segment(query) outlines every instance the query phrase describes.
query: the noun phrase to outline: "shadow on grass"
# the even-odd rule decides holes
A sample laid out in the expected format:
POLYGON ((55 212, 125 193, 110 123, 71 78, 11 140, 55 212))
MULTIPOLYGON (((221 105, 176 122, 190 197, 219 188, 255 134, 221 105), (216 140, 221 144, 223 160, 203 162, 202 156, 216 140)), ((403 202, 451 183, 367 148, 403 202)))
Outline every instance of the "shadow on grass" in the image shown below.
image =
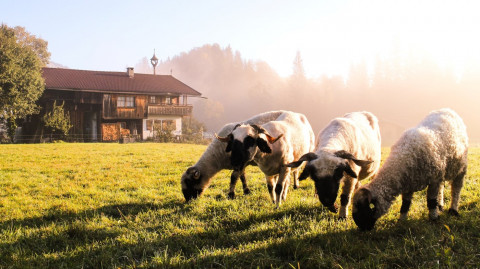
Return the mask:
MULTIPOLYGON (((180 201, 171 201, 161 205, 150 203, 136 203, 112 205, 76 213, 64 212, 54 209, 42 217, 0 223, 0 229, 14 232, 18 229, 36 229, 35 232, 26 232, 14 242, 0 242, 0 267, 79 267, 90 268, 113 267, 134 267, 138 265, 145 267, 207 267, 211 268, 288 267, 300 265, 305 268, 316 267, 351 267, 352 263, 363 267, 429 267, 448 264, 453 261, 460 265, 479 262, 478 252, 474 253, 479 242, 478 236, 466 242, 461 238, 462 232, 456 231, 455 227, 465 227, 478 217, 478 211, 474 210, 479 201, 462 206, 466 211, 458 218, 443 215, 439 221, 431 222, 424 218, 403 221, 389 220, 380 221, 374 231, 361 232, 353 224, 344 230, 336 229, 336 220, 332 214, 327 214, 323 207, 303 205, 285 210, 273 210, 241 219, 225 219, 213 228, 185 234, 178 234, 166 237, 162 236, 162 225, 147 228, 152 231, 157 231, 160 236, 152 240, 138 240, 133 243, 122 239, 126 229, 141 233, 141 228, 133 226, 129 222, 141 213, 166 209, 171 209, 164 217, 171 220, 177 214, 191 215, 192 208, 180 201), (102 215, 118 222, 111 228, 92 228, 87 223, 102 215), (318 215, 326 217, 327 228, 319 230, 312 229, 309 224, 317 222, 318 215), (458 233, 457 243, 448 243, 449 235, 458 233), (446 247, 456 251, 454 256, 445 252, 446 247), (46 232, 41 227, 55 226, 54 230, 46 232), (454 244, 471 244, 475 247, 459 247, 454 244), (281 222, 285 219, 290 219, 290 228, 281 222), (277 223, 281 228, 274 227, 270 222, 277 223), (445 229, 444 225, 451 227, 452 231, 445 229), (467 261, 469 255, 474 258, 467 261)), ((206 216, 201 220, 208 223, 211 217, 206 216)))
MULTIPOLYGON (((105 206, 100 208, 75 213, 73 212, 67 212, 55 207, 51 208, 45 215, 38 217, 7 221, 0 223, 0 231, 17 239, 13 242, 8 242, 0 241, 0 268, 14 264, 20 264, 20 267, 38 266, 58 262, 61 264, 71 264, 69 260, 76 261, 75 255, 68 255, 68 257, 62 258, 56 255, 49 255, 53 253, 67 253, 79 248, 83 248, 88 249, 94 243, 110 242, 122 234, 122 227, 129 225, 129 220, 144 212, 154 211, 160 208, 160 206, 152 203, 128 203, 105 206), (109 227, 96 228, 88 223, 101 216, 104 216, 117 222, 109 227), (17 237, 13 233, 22 233, 17 237), (40 260, 47 262, 38 264, 40 260), (49 258, 42 257, 48 255, 52 256, 49 258), (36 260, 31 260, 34 256, 36 260)), ((162 205, 162 208, 173 208, 184 207, 181 202, 162 205)), ((88 258, 89 254, 82 259, 88 258)))

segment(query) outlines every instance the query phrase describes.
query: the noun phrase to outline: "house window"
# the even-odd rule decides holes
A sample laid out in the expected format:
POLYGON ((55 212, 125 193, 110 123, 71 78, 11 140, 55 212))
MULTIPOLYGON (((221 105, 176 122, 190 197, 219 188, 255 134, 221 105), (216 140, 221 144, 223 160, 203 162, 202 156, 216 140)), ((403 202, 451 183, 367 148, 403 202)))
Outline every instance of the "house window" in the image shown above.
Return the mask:
POLYGON ((127 96, 125 102, 125 107, 135 107, 135 97, 129 96, 127 96))
POLYGON ((165 97, 165 103, 167 104, 171 104, 171 98, 169 97, 165 97))
POLYGON ((117 107, 124 107, 131 108, 135 107, 135 97, 131 96, 119 96, 117 99, 117 107))
POLYGON ((162 123, 162 131, 163 129, 174 128, 175 124, 173 120, 163 120, 162 123))
POLYGON ((156 103, 156 96, 150 96, 150 103, 156 103))
POLYGON ((117 107, 125 107, 125 96, 119 96, 117 100, 117 107))
POLYGON ((147 120, 146 123, 146 129, 149 131, 153 131, 153 120, 147 120))

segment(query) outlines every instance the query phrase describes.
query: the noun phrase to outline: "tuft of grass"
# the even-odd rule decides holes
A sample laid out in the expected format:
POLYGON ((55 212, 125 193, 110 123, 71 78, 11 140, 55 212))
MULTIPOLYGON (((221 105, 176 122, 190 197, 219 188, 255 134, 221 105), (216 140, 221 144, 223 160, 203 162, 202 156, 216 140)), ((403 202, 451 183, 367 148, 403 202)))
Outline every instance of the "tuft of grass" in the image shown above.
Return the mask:
MULTIPOLYGON (((236 200, 227 200, 230 171, 222 171, 212 179, 212 183, 201 198, 185 204, 180 188, 180 177, 187 167, 195 163, 206 147, 202 145, 162 144, 77 144, 60 143, 35 145, 0 145, 0 268, 205 268, 250 268, 254 267, 291 268, 392 268, 400 267, 419 268, 477 267, 480 262, 479 202, 480 198, 480 148, 471 148, 469 155, 469 167, 461 197, 460 217, 451 217, 444 213, 437 222, 429 222, 424 191, 415 194, 408 220, 399 222, 400 198, 395 202, 387 215, 380 219, 374 231, 362 232, 357 229, 351 217, 344 221, 321 206, 314 194, 314 186, 310 180, 303 181, 299 189, 290 191, 286 202, 277 210, 270 200, 263 175, 256 167, 248 167, 247 174, 252 194, 244 196, 239 186, 236 200)), ((450 192, 447 183, 445 204, 449 206, 450 192)), ((384 159, 390 150, 386 147, 382 155, 384 159)))

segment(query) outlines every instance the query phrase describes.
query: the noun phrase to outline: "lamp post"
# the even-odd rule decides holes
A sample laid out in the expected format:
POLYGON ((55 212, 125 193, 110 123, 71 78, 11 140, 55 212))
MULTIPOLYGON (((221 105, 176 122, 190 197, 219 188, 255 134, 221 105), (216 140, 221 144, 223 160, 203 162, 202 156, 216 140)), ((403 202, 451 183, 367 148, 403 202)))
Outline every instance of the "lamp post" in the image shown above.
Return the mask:
POLYGON ((155 54, 155 50, 154 48, 154 53, 152 59, 151 57, 150 61, 153 67, 153 72, 154 76, 156 74, 156 70, 155 70, 158 63, 158 59, 155 54))

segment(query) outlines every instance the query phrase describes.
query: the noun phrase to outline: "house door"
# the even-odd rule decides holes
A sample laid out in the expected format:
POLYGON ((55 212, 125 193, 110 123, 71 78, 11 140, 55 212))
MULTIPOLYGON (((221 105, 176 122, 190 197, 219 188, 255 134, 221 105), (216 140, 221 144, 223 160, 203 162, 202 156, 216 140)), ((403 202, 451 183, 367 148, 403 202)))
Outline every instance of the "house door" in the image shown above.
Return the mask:
POLYGON ((87 141, 96 141, 98 140, 97 133, 98 129, 97 128, 97 113, 98 112, 94 111, 93 112, 89 111, 84 113, 84 140, 87 141))

